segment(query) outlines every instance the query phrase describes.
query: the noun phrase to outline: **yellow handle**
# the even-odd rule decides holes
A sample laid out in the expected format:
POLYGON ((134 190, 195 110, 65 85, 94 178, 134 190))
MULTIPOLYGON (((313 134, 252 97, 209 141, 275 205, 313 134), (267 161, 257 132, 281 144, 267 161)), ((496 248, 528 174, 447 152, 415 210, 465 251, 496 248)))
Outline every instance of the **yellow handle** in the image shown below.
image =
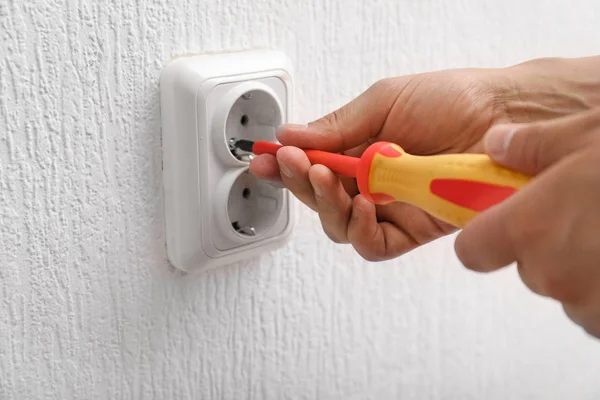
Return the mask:
POLYGON ((492 161, 486 154, 456 154, 429 156, 416 156, 408 154, 400 147, 394 144, 389 144, 390 148, 380 151, 374 152, 370 160, 368 190, 373 197, 380 199, 380 203, 396 201, 412 204, 439 219, 457 227, 462 227, 480 212, 504 200, 527 183, 531 178, 500 166, 492 161))

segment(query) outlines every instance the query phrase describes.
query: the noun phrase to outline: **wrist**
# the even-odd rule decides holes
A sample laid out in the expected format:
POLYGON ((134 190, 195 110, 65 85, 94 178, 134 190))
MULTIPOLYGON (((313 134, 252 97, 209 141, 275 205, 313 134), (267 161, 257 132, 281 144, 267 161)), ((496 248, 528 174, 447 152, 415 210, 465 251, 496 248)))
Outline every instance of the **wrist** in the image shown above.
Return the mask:
POLYGON ((503 104, 506 115, 512 122, 529 122, 560 117, 591 109, 600 106, 600 56, 581 58, 547 58, 534 60, 508 67, 502 71, 505 78, 505 92, 503 96, 503 104))

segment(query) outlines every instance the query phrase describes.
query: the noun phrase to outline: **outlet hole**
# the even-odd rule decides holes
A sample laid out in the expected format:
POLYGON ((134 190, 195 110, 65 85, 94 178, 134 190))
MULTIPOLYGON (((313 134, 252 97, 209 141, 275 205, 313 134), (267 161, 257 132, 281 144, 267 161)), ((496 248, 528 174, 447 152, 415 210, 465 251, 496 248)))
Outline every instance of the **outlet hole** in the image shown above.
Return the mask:
POLYGON ((238 221, 233 221, 232 226, 236 232, 240 233, 247 236, 256 236, 256 230, 255 228, 251 226, 246 226, 248 227, 241 228, 238 221))
POLYGON ((247 237, 257 237, 265 234, 276 227, 283 210, 284 200, 282 191, 274 187, 268 183, 255 177, 246 169, 245 171, 236 173, 239 174, 229 186, 227 197, 227 211, 226 211, 227 223, 223 225, 231 230, 227 231, 247 237))
POLYGON ((242 126, 246 126, 247 125, 249 121, 249 117, 248 116, 244 114, 245 115, 242 115, 240 122, 242 126))

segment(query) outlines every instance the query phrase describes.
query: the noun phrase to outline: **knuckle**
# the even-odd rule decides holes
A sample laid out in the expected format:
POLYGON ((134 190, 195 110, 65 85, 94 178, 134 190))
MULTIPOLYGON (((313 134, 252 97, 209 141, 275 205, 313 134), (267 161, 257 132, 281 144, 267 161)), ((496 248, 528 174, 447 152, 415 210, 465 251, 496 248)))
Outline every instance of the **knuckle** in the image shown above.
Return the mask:
POLYGON ((578 307, 567 304, 563 304, 563 310, 566 316, 574 323, 579 326, 588 334, 593 337, 600 338, 600 315, 597 313, 591 312, 587 309, 582 307, 578 307))
POLYGON ((340 147, 346 148, 345 138, 344 131, 344 121, 349 118, 350 110, 349 111, 350 106, 346 105, 320 118, 311 124, 318 127, 329 134, 338 137, 340 147))
POLYGON ((320 123, 329 127, 333 130, 338 130, 342 119, 343 119, 344 108, 340 108, 322 117, 319 121, 320 123))
POLYGON ((582 327, 587 334, 596 338, 600 339, 600 327, 599 327, 597 322, 589 324, 583 324, 582 327))
POLYGON ((538 278, 539 288, 540 291, 547 296, 562 302, 568 302, 573 300, 573 295, 566 284, 564 276, 560 274, 549 272, 546 267, 546 271, 542 272, 538 278))
POLYGON ((562 306, 563 310, 565 314, 571 321, 580 326, 582 326, 583 322, 581 317, 581 313, 580 309, 573 306, 569 304, 563 303, 562 306))
POLYGON ((362 243, 359 245, 351 240, 351 242, 354 248, 360 257, 369 263, 373 263, 382 262, 393 258, 385 253, 385 251, 376 245, 372 243, 362 243))
POLYGON ((536 279, 534 279, 530 270, 525 264, 521 262, 517 262, 517 270, 520 277, 522 281, 529 290, 538 295, 545 296, 541 289, 536 279))
POLYGON ((467 269, 476 272, 483 272, 478 263, 474 260, 472 256, 470 256, 470 251, 466 247, 460 246, 455 246, 455 253, 462 266, 467 269))
POLYGON ((381 261, 381 257, 377 256, 375 253, 371 252, 358 252, 359 254, 365 261, 370 262, 377 262, 381 261))
POLYGON ((348 241, 347 237, 339 232, 338 233, 338 229, 332 229, 326 224, 322 222, 322 227, 324 232, 329 239, 333 242, 337 244, 344 244, 348 243, 348 241))
POLYGON ((596 338, 600 339, 600 319, 597 315, 592 320, 584 322, 584 323, 580 325, 587 334, 596 338))
POLYGON ((367 243, 361 242, 359 243, 351 238, 350 242, 358 255, 364 260, 372 263, 382 261, 383 259, 374 248, 371 243, 367 243))
POLYGON ((348 242, 335 234, 328 233, 330 232, 325 231, 326 234, 331 241, 336 244, 345 244, 348 242))
POLYGON ((378 80, 371 85, 368 90, 369 91, 377 92, 382 91, 388 90, 390 87, 394 87, 396 85, 397 79, 397 78, 390 77, 386 77, 378 80))
POLYGON ((578 282, 572 278, 565 266, 566 261, 561 257, 551 256, 547 249, 552 248, 560 248, 561 244, 554 236, 553 231, 544 226, 548 219, 532 217, 515 218, 520 222, 511 224, 508 233, 511 241, 518 244, 519 251, 516 255, 518 260, 518 271, 522 281, 534 293, 563 302, 576 303, 582 301, 583 294, 578 286, 578 282))
POLYGON ((577 305, 582 303, 584 299, 584 295, 579 289, 577 283, 570 279, 568 272, 560 266, 551 261, 544 264, 532 266, 532 273, 535 277, 535 285, 538 292, 543 295, 554 299, 562 303, 577 305))
POLYGON ((414 77, 405 77, 401 78, 395 77, 387 77, 377 81, 370 86, 365 93, 370 100, 369 102, 372 107, 380 106, 384 107, 393 103, 397 98, 409 85, 414 77))

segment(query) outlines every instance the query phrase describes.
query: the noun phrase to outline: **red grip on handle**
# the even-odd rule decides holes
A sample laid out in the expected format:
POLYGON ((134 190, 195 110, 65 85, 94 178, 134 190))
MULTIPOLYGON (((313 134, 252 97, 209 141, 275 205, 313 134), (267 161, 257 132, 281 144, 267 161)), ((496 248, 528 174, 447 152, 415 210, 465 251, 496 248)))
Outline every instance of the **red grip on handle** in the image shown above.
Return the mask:
POLYGON ((516 192, 516 188, 483 182, 470 181, 463 179, 434 179, 429 186, 432 193, 459 206, 470 209, 477 212, 481 212, 505 200, 516 192))
POLYGON ((394 198, 384 193, 371 193, 369 189, 370 174, 372 161, 377 154, 392 158, 402 156, 402 154, 394 148, 392 143, 386 142, 376 142, 369 146, 365 151, 361 157, 360 162, 357 167, 357 185, 360 192, 366 199, 375 204, 385 204, 393 201, 394 198))

